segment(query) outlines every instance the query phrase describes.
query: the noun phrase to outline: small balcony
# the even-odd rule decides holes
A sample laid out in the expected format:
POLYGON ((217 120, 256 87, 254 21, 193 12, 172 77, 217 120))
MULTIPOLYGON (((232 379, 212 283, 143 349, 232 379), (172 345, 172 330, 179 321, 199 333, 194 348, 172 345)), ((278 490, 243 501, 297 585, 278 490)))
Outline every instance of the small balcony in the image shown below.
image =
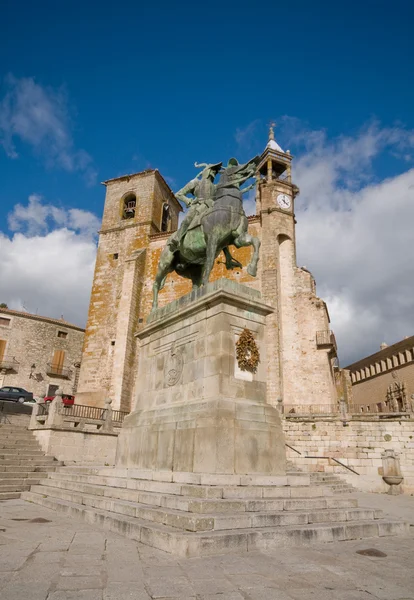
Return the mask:
POLYGON ((337 345, 335 336, 332 330, 328 330, 316 331, 316 344, 318 348, 327 348, 336 355, 337 353, 337 345))
POLYGON ((46 374, 52 377, 55 377, 65 379, 70 379, 72 373, 70 369, 61 365, 57 364, 49 363, 48 362, 46 370, 46 374))
POLYGON ((17 373, 19 369, 19 362, 16 360, 14 356, 6 356, 8 355, 4 356, 0 359, 0 370, 2 370, 17 373))

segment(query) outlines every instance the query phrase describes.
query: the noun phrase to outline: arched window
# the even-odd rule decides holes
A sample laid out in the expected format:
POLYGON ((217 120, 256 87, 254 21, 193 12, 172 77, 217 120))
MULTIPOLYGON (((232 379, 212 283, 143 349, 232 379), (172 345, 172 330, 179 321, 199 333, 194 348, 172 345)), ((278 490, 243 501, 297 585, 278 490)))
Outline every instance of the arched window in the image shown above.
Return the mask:
POLYGON ((135 218, 136 204, 136 196, 133 194, 129 194, 124 198, 123 202, 122 213, 122 218, 125 219, 135 218))
POLYGON ((161 231, 163 232, 167 232, 169 227, 170 215, 170 207, 168 203, 164 203, 163 206, 162 210, 161 231))

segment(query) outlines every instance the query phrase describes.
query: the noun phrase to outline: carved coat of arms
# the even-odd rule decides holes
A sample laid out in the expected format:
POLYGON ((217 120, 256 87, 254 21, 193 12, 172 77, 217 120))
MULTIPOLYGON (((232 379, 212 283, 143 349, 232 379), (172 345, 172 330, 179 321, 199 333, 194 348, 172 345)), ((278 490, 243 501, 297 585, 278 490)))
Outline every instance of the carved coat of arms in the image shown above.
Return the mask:
POLYGON ((182 349, 175 346, 175 344, 172 344, 171 348, 166 360, 165 369, 165 380, 168 386, 172 386, 176 384, 179 380, 181 376, 183 368, 183 356, 182 349))

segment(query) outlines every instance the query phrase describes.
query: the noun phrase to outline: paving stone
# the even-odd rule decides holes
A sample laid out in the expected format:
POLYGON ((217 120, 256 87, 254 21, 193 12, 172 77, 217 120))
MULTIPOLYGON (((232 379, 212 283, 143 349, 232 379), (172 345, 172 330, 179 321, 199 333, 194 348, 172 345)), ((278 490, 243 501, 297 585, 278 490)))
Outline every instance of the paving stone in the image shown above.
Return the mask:
POLYGON ((195 596, 195 592, 193 588, 185 577, 171 577, 164 580, 161 576, 156 579, 151 579, 146 582, 146 587, 152 599, 169 598, 169 597, 174 598, 182 596, 185 597, 195 596))
POLYGON ((19 577, 11 580, 1 589, 1 600, 46 600, 50 586, 50 582, 44 581, 36 582, 36 586, 32 581, 19 577))
POLYGON ((103 600, 151 600, 151 597, 143 587, 136 584, 130 583, 109 583, 105 589, 103 593, 103 600))
POLYGON ((103 586, 102 578, 98 576, 70 576, 68 577, 60 577, 57 584, 57 588, 63 590, 73 590, 96 589, 101 589, 103 586))
POLYGON ((58 590, 48 595, 47 600, 102 600, 102 591, 93 589, 87 589, 85 590, 58 590))
POLYGON ((256 587, 253 592, 251 589, 245 591, 241 590, 245 599, 246 600, 292 600, 292 597, 285 591, 273 588, 265 587, 256 587))
POLYGON ((202 594, 197 596, 197 600, 246 600, 246 595, 242 595, 237 591, 228 592, 216 594, 206 594, 208 595, 202 594))
MULTIPOLYGON (((7 546, 0 545, 0 600, 158 600, 354 600, 414 600, 414 577, 413 562, 414 544, 413 527, 410 535, 401 537, 385 537, 270 550, 265 552, 235 553, 203 558, 178 558, 166 553, 59 514, 53 513, 48 509, 20 501, 11 500, 0 505, 2 520, 9 519, 8 531, 0 535, 0 539, 7 540, 7 546), (74 541, 69 550, 48 552, 38 550, 43 544, 51 547, 63 537, 74 541), (384 559, 359 555, 355 551, 373 547, 388 554, 384 559), (27 526, 23 521, 12 521, 13 518, 49 518, 52 514, 54 522, 27 526), (90 551, 84 552, 88 538, 92 543, 90 551), (62 587, 70 581, 73 589, 62 587), (112 577, 118 577, 123 581, 115 581, 112 577), (29 541, 25 540, 25 528, 29 541)), ((414 507, 414 497, 404 503, 414 507)), ((392 507, 399 506, 398 496, 392 507)), ((377 501, 381 510, 381 496, 377 501)))
POLYGON ((214 578, 201 579, 193 580, 191 583, 194 589, 197 594, 221 594, 236 590, 235 589, 236 587, 232 582, 225 578, 213 577, 214 578))

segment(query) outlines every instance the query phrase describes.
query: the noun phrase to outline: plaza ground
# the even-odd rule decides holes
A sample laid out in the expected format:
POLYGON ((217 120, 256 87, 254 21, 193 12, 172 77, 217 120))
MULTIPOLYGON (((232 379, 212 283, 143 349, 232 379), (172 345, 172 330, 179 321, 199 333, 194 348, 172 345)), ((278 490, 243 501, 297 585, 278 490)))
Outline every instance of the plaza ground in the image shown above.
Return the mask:
POLYGON ((393 497, 376 494, 356 494, 361 507, 380 508, 390 516, 411 522, 410 535, 402 537, 385 537, 304 547, 282 548, 278 551, 220 555, 206 558, 179 559, 163 552, 22 500, 9 500, 0 503, 0 600, 145 600, 156 599, 173 600, 324 600, 414 600, 414 496, 393 497), (357 554, 358 550, 375 549, 387 555, 380 557, 357 554))

